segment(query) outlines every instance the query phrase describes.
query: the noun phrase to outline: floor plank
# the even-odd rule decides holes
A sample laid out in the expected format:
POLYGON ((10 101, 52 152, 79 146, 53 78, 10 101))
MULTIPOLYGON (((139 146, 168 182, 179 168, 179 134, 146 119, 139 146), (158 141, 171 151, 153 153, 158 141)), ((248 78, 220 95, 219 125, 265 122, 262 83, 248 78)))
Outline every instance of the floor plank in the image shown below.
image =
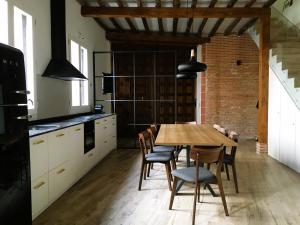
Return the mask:
MULTIPOLYGON (((174 201, 173 210, 168 210, 170 194, 165 175, 165 169, 163 165, 155 165, 150 178, 143 182, 142 191, 137 191, 141 156, 137 150, 116 150, 107 157, 34 221, 32 225, 167 225, 180 225, 191 224, 192 202, 192 196, 176 196, 174 201)), ((220 197, 212 197, 207 190, 201 189, 201 203, 197 203, 197 209, 196 224, 206 225, 217 224, 281 225, 300 224, 300 175, 265 155, 256 155, 255 150, 255 142, 251 140, 242 140, 238 148, 237 159, 237 169, 240 193, 236 195, 233 181, 227 181, 225 174, 222 174, 225 193, 230 216, 226 218, 220 197)), ((188 192, 193 190, 191 185, 184 185, 181 191, 188 192)), ((184 165, 184 152, 180 157, 179 167, 184 165)), ((232 174, 230 169, 231 180, 232 174)))

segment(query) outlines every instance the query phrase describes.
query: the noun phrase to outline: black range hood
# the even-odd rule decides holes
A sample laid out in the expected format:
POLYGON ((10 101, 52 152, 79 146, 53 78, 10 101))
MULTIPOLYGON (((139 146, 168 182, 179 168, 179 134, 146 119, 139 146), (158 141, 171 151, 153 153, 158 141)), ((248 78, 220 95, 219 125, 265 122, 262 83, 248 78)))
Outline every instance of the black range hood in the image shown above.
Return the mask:
POLYGON ((70 81, 71 80, 87 80, 87 78, 67 60, 66 55, 66 29, 65 6, 65 0, 51 0, 51 36, 52 54, 52 58, 42 76, 47 77, 64 80, 70 81))

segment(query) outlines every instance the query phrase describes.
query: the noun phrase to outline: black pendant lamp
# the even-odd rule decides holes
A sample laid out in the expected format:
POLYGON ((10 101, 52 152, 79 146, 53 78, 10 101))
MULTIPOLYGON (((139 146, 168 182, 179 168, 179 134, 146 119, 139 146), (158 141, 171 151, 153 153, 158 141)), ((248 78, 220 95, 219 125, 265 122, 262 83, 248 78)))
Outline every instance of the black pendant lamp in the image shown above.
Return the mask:
POLYGON ((195 79, 197 76, 196 72, 201 72, 206 71, 207 67, 207 65, 203 63, 197 62, 195 56, 195 52, 193 48, 191 51, 191 57, 190 61, 182 64, 178 65, 178 72, 176 76, 177 79, 195 79))

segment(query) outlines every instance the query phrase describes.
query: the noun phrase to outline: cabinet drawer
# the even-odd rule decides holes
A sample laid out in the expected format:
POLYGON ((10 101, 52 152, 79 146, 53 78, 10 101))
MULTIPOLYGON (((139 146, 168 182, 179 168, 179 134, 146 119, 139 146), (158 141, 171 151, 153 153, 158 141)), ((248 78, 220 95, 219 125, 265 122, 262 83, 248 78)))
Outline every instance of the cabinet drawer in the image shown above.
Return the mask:
POLYGON ((34 220, 43 210, 47 208, 49 200, 48 195, 49 195, 48 171, 47 173, 32 182, 31 186, 32 196, 32 216, 34 220))
POLYGON ((71 181, 70 166, 70 162, 68 161, 66 162, 49 172, 49 202, 53 202, 54 201, 58 198, 70 187, 71 181))
POLYGON ((66 128, 68 129, 63 129, 53 132, 49 133, 48 139, 49 143, 49 170, 51 170, 69 159, 70 155, 70 151, 72 147, 72 140, 68 140, 70 139, 70 130, 68 130, 72 128, 66 128))
POLYGON ((31 173, 31 179, 32 181, 43 175, 44 173, 48 172, 49 167, 48 160, 48 139, 47 135, 41 135, 36 137, 30 138, 30 153, 31 173))

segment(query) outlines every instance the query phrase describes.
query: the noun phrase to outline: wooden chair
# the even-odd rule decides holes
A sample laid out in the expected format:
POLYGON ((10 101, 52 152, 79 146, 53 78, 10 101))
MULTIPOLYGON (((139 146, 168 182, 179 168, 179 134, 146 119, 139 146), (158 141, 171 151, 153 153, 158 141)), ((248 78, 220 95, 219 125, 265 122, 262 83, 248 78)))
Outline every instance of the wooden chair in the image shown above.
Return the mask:
POLYGON ((161 163, 165 165, 169 189, 171 192, 171 181, 172 179, 170 162, 172 159, 172 155, 170 152, 156 153, 151 153, 149 148, 148 147, 147 142, 149 142, 149 135, 147 131, 145 131, 138 134, 139 144, 140 144, 140 148, 142 155, 142 160, 140 176, 139 185, 138 189, 140 192, 141 189, 143 177, 144 176, 145 181, 146 179, 147 165, 149 165, 155 163, 161 163))
MULTIPOLYGON (((155 145, 155 138, 151 128, 148 128, 147 131, 149 136, 150 148, 150 152, 153 153, 162 153, 167 152, 171 153, 172 157, 172 169, 176 169, 176 164, 174 151, 177 149, 173 147, 175 146, 167 146, 155 145)), ((148 167, 148 177, 150 172, 150 167, 148 167)))
POLYGON ((224 152, 221 146, 199 147, 193 147, 191 157, 193 157, 196 162, 196 167, 191 167, 175 170, 171 172, 174 177, 173 187, 170 200, 169 208, 171 211, 175 195, 180 195, 176 191, 177 184, 178 180, 182 180, 191 183, 195 183, 194 197, 193 208, 193 217, 192 224, 195 225, 196 202, 198 196, 198 202, 200 202, 200 184, 217 184, 219 188, 220 193, 224 209, 226 216, 229 216, 224 192, 222 184, 221 175, 221 168, 223 160, 224 152), (218 161, 217 165, 216 174, 204 168, 199 166, 201 162, 202 163, 213 163, 218 161))
MULTIPOLYGON (((223 162, 225 166, 226 176, 227 174, 227 179, 230 180, 229 172, 228 167, 229 164, 232 168, 232 172, 234 180, 235 187, 236 193, 239 193, 238 187, 237 176, 236 172, 235 159, 237 147, 235 146, 234 145, 231 149, 230 153, 228 155, 225 151, 224 159, 223 162)), ((233 131, 230 132, 228 137, 233 140, 233 141, 238 142, 239 134, 233 131)))
MULTIPOLYGON (((178 163, 178 158, 181 151, 183 150, 184 146, 180 145, 182 146, 176 146, 176 155, 175 153, 176 160, 178 163)), ((176 120, 175 124, 191 124, 195 125, 198 123, 195 121, 181 122, 177 121, 176 120)))

